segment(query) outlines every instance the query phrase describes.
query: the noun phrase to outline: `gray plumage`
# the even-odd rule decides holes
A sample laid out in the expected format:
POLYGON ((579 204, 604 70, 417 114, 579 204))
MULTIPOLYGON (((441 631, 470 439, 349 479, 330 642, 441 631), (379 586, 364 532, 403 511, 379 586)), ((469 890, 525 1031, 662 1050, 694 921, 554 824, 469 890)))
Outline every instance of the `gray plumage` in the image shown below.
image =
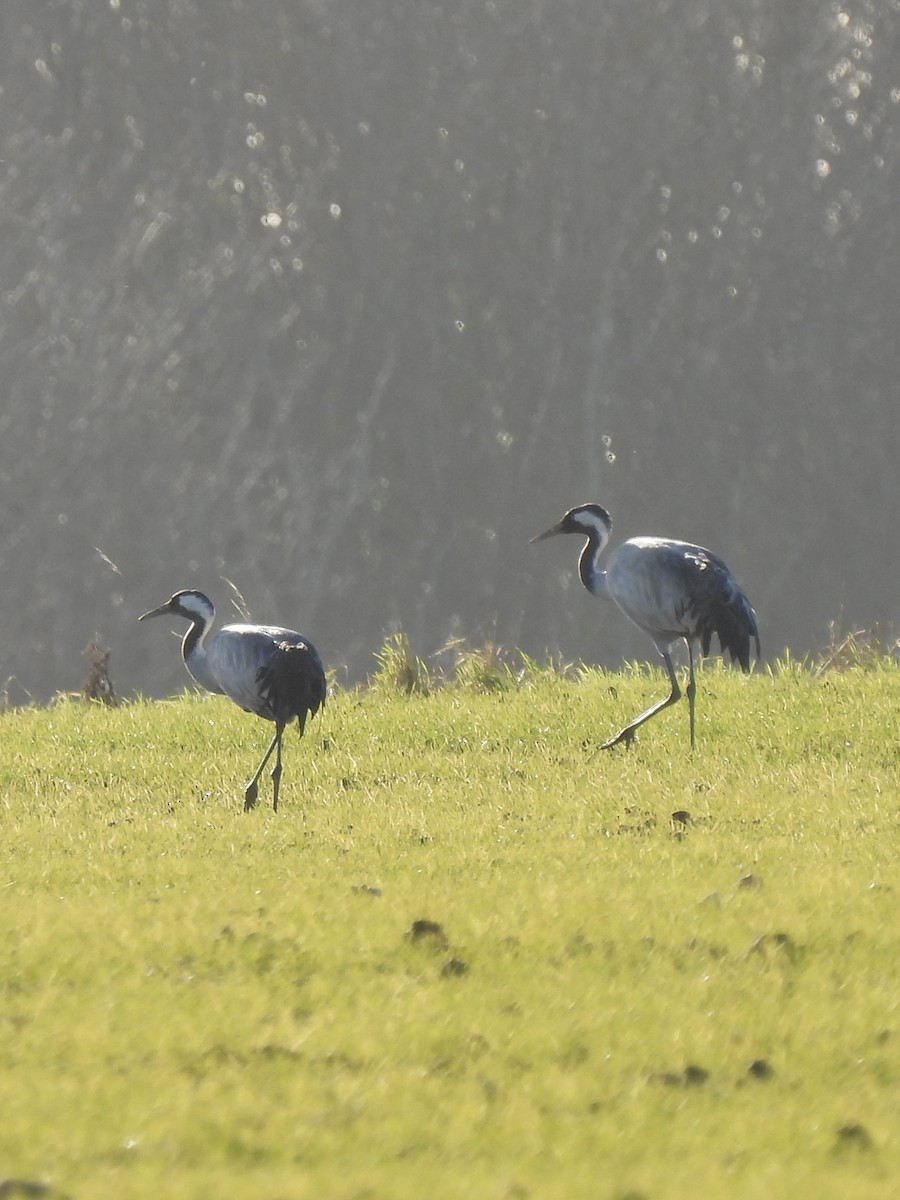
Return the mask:
POLYGON ((709 653, 714 634, 722 650, 746 672, 750 669, 751 646, 760 654, 757 620, 752 607, 723 560, 703 547, 675 540, 652 537, 635 537, 623 543, 610 554, 605 571, 598 562, 609 541, 612 525, 608 512, 599 505, 589 504, 573 508, 554 526, 532 539, 534 543, 556 534, 575 533, 587 539, 579 559, 579 574, 584 585, 592 594, 612 600, 630 620, 652 638, 664 662, 671 685, 670 694, 638 716, 601 747, 610 748, 621 742, 630 743, 638 727, 664 708, 676 702, 681 695, 670 654, 673 645, 682 638, 689 647, 689 682, 686 688, 689 702, 691 747, 695 745, 695 708, 694 646, 703 657, 709 653))
POLYGON ((314 716, 326 699, 326 682, 321 660, 314 646, 297 632, 288 628, 235 623, 211 633, 216 611, 208 596, 193 589, 175 593, 166 603, 142 615, 139 620, 164 615, 180 616, 192 622, 182 641, 182 655, 189 673, 204 689, 225 695, 242 708, 276 724, 276 731, 259 766, 245 789, 245 811, 256 804, 259 778, 274 750, 276 757, 271 775, 273 782, 273 807, 277 812, 281 772, 281 742, 284 729, 296 717, 302 735, 308 717, 314 716))

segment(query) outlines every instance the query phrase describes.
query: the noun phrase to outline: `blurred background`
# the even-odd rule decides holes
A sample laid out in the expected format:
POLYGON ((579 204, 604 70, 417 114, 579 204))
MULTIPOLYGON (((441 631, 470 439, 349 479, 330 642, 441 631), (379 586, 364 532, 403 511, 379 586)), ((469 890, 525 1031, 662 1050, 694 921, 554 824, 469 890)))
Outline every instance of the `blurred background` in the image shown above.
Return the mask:
POLYGON ((573 504, 593 499, 612 511, 615 538, 650 532, 700 542, 725 557, 758 609, 765 655, 807 653, 827 642, 829 621, 847 629, 896 621, 900 575, 900 339, 900 4, 895 0, 647 0, 221 0, 4 0, 0 18, 0 672, 12 703, 79 686, 87 670, 82 650, 95 635, 111 650, 110 672, 120 695, 172 693, 187 683, 174 640, 135 621, 181 586, 204 588, 231 619, 232 581, 257 619, 300 628, 344 679, 364 678, 385 635, 401 626, 425 659, 456 636, 609 665, 653 654, 647 638, 579 587, 576 539, 527 544, 573 504))

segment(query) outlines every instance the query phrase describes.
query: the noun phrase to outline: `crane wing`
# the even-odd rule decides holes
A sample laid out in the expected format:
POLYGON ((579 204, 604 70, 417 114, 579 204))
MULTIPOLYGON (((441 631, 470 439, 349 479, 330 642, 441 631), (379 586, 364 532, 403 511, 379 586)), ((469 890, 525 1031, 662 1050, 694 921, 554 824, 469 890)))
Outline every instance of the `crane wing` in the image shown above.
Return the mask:
POLYGON ((283 640, 277 644, 275 652, 269 664, 259 669, 257 676, 260 698, 265 707, 262 714, 279 723, 284 723, 297 717, 302 734, 308 716, 314 716, 325 700, 326 688, 324 673, 318 654, 310 644, 302 640, 283 640))
POLYGON ((325 698, 325 678, 321 661, 314 647, 295 631, 280 627, 233 624, 224 626, 210 640, 207 647, 208 666, 224 693, 243 709, 270 720, 286 723, 298 715, 302 721, 320 707, 325 698))
POLYGON ((699 547, 691 547, 685 551, 682 560, 687 592, 690 598, 685 610, 685 617, 692 626, 704 657, 709 653, 713 634, 717 637, 723 655, 727 653, 746 673, 750 667, 751 639, 755 642, 756 657, 761 653, 756 615, 748 599, 723 560, 712 553, 699 547))
POLYGON ((757 657, 759 653, 758 629, 755 613, 724 561, 703 547, 670 539, 640 537, 631 539, 616 549, 610 559, 606 576, 608 593, 632 621, 652 637, 661 651, 681 637, 698 642, 704 655, 709 653, 712 637, 716 634, 723 652, 749 671, 751 639, 755 640, 757 657))

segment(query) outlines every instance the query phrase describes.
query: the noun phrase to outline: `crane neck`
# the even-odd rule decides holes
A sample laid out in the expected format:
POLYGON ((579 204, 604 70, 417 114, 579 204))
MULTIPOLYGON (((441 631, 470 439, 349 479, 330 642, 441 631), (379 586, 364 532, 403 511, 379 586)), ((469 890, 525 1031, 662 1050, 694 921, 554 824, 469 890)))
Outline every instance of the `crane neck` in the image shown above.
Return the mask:
POLYGON ((608 535, 597 530, 592 530, 587 536, 587 540, 579 558, 579 575, 584 586, 592 595, 609 598, 607 578, 606 571, 599 567, 599 560, 608 542, 608 535))
POLYGON ((213 674, 207 659, 206 638, 211 629, 214 618, 193 617, 194 618, 182 641, 182 655, 186 668, 195 681, 208 690, 221 693, 222 688, 213 674))

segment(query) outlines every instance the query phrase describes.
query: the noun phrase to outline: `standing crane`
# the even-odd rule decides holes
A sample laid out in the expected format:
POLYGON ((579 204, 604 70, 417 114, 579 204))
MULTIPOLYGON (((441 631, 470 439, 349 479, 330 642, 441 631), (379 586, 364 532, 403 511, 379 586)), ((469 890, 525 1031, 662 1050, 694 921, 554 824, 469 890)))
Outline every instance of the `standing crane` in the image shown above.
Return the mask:
POLYGON ((587 538, 579 559, 579 574, 586 589, 593 595, 613 600, 629 619, 652 638, 665 665, 671 688, 669 695, 651 706, 600 747, 607 750, 622 742, 630 744, 638 727, 682 697, 669 652, 680 638, 688 645, 689 681, 686 689, 689 703, 691 749, 695 744, 695 705, 694 644, 699 645, 701 657, 709 653, 712 634, 716 634, 722 652, 738 662, 745 673, 749 672, 751 640, 755 643, 756 656, 761 655, 757 621, 753 608, 724 561, 703 547, 671 539, 638 536, 625 541, 612 552, 603 571, 598 562, 609 541, 613 524, 607 510, 596 504, 585 504, 569 510, 557 524, 530 540, 535 543, 557 534, 575 533, 587 538))
POLYGON ((282 764, 282 737, 285 727, 296 717, 302 736, 307 718, 315 715, 326 699, 326 683, 322 662, 314 646, 298 633, 287 628, 247 624, 229 624, 210 635, 215 616, 215 606, 205 594, 196 590, 183 590, 174 594, 166 603, 140 616, 139 620, 165 615, 183 617, 192 623, 182 639, 182 655, 188 671, 197 683, 211 692, 225 694, 241 708, 275 723, 275 733, 243 796, 245 812, 256 805, 260 777, 274 750, 276 760, 271 773, 273 784, 273 808, 277 812, 282 764))

